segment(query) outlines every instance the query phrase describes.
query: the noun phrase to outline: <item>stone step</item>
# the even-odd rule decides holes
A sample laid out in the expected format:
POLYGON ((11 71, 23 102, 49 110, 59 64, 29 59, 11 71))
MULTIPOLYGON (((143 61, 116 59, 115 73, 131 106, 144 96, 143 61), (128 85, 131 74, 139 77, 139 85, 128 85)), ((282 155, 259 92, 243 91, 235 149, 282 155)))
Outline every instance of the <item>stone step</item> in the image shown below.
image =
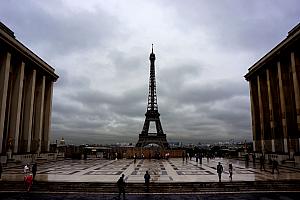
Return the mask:
MULTIPOLYGON (((149 189, 152 193, 184 193, 207 192, 237 192, 241 191, 245 192, 250 191, 300 191, 300 181, 255 181, 257 182, 248 181, 246 182, 224 182, 220 183, 214 182, 215 183, 210 182, 202 183, 204 182, 188 183, 184 182, 180 183, 179 182, 173 183, 151 183, 149 189)), ((33 191, 46 192, 85 192, 108 193, 114 193, 118 191, 116 183, 83 182, 37 182, 33 184, 33 191)), ((0 191, 23 191, 25 190, 23 182, 2 181, 0 185, 0 191)), ((127 183, 126 188, 126 193, 143 193, 145 190, 145 185, 142 183, 127 183)))

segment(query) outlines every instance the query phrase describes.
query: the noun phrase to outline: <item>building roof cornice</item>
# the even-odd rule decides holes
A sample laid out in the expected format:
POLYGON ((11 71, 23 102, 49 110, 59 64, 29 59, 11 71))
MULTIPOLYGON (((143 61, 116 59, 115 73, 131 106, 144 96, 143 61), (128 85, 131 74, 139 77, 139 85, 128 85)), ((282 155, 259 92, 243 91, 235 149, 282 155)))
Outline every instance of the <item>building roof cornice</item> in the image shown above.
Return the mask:
POLYGON ((300 38, 300 22, 298 25, 294 27, 291 31, 288 32, 288 36, 281 42, 276 46, 269 52, 264 56, 248 69, 248 73, 244 76, 246 80, 250 80, 248 79, 256 72, 265 64, 281 53, 281 51, 287 47, 291 44, 296 40, 300 38))
POLYGON ((55 81, 57 80, 59 76, 56 74, 55 73, 55 69, 53 68, 39 57, 35 54, 29 49, 19 41, 15 38, 14 33, 2 23, 1 22, 0 31, 0 39, 9 46, 16 50, 17 51, 29 60, 36 64, 36 65, 40 67, 48 73, 54 80, 55 81))

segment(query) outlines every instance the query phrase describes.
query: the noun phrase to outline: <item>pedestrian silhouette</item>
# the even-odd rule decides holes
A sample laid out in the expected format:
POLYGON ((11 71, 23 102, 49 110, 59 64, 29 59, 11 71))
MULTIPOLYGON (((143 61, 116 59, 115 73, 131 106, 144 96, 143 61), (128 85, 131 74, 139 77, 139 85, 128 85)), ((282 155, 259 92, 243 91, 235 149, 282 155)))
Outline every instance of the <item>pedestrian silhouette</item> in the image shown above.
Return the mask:
POLYGON ((148 172, 147 170, 144 176, 146 188, 146 192, 150 192, 149 191, 150 177, 151 178, 149 173, 148 172))
POLYGON ((200 164, 202 164, 202 154, 199 155, 200 164))
POLYGON ((186 163, 188 161, 189 153, 186 153, 186 163))
POLYGON ((29 164, 27 164, 25 165, 23 170, 24 174, 28 174, 30 171, 29 164))
POLYGON ((255 164, 256 160, 256 157, 254 153, 252 154, 253 166, 255 166, 256 162, 255 164))
POLYGON ((35 179, 35 178, 37 171, 37 163, 34 163, 32 166, 33 182, 35 179))
POLYGON ((275 159, 273 159, 272 162, 272 174, 274 174, 275 169, 279 175, 278 165, 278 161, 275 159))
POLYGON ((262 170, 262 168, 265 172, 265 159, 263 155, 261 156, 260 157, 260 170, 262 170))
POLYGON ((31 189, 33 181, 33 177, 32 173, 28 173, 30 174, 25 174, 24 179, 24 180, 25 187, 27 191, 28 193, 31 189))
POLYGON ((249 154, 246 154, 245 157, 245 167, 248 168, 249 166, 249 154))
POLYGON ((122 192, 123 194, 123 199, 125 199, 125 183, 124 176, 125 176, 123 173, 122 175, 117 182, 117 184, 119 192, 118 198, 120 199, 121 195, 122 192))
POLYGON ((229 177, 232 182, 233 167, 231 162, 229 165, 229 177))
POLYGON ((219 162, 217 166, 217 171, 219 179, 219 182, 221 182, 221 175, 223 171, 223 167, 220 162, 219 162))

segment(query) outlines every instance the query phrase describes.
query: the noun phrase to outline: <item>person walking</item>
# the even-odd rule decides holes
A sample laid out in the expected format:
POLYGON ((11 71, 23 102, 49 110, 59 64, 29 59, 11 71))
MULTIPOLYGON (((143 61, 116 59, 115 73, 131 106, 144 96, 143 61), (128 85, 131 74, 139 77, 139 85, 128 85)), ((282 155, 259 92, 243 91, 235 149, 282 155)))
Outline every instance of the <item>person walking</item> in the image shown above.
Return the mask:
POLYGON ((220 162, 219 162, 217 166, 217 171, 219 179, 219 182, 221 182, 221 175, 223 171, 223 167, 220 162))
POLYGON ((231 162, 229 165, 229 175, 230 181, 232 181, 233 167, 231 162))
POLYGON ((147 170, 144 176, 146 188, 146 192, 150 192, 149 191, 150 177, 151 178, 149 173, 148 172, 147 170))
POLYGON ((249 154, 246 154, 245 157, 245 167, 248 168, 249 166, 249 154))
POLYGON ((33 182, 35 179, 35 178, 37 171, 37 163, 34 163, 32 166, 33 182))
POLYGON ((25 188, 27 191, 28 192, 31 190, 33 181, 33 176, 30 172, 29 174, 25 174, 24 179, 25 188))
POLYGON ((263 155, 261 156, 260 157, 260 170, 264 169, 263 170, 265 171, 265 166, 264 162, 265 164, 265 159, 263 155))
POLYGON ((200 164, 202 164, 202 154, 200 152, 199 156, 200 164))
POLYGON ((30 164, 26 164, 24 167, 24 170, 23 171, 25 175, 30 172, 29 165, 30 164))
POLYGON ((254 167, 256 163, 255 164, 256 160, 256 157, 254 152, 252 155, 253 165, 254 167))
POLYGON ((186 153, 186 163, 188 161, 189 153, 186 153))
POLYGON ((120 199, 121 195, 122 192, 123 194, 123 199, 125 199, 125 183, 124 176, 125 176, 123 173, 122 175, 117 182, 117 184, 119 192, 118 198, 120 199))
POLYGON ((279 175, 278 165, 278 161, 275 159, 273 159, 272 162, 272 174, 274 174, 275 169, 279 175))

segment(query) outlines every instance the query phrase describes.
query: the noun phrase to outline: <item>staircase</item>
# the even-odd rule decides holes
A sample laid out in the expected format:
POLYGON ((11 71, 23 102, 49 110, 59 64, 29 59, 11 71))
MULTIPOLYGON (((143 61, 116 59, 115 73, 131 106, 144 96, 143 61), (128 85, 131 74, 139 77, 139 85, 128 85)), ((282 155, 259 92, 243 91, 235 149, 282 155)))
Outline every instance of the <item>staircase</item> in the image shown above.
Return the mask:
MULTIPOLYGON (((163 183, 150 183, 149 191, 153 193, 204 193, 221 192, 219 193, 228 192, 246 192, 269 191, 300 191, 300 181, 255 181, 257 182, 249 181, 242 182, 224 182, 220 183, 214 182, 199 182, 189 183, 185 182, 163 183)), ((118 192, 116 183, 85 182, 38 182, 33 184, 32 191, 35 192, 73 192, 96 193, 114 193, 118 192)), ((24 184, 23 182, 1 181, 0 188, 0 192, 8 191, 23 192, 25 191, 24 184)), ((145 185, 142 183, 127 183, 126 188, 126 193, 145 193, 145 185)))

